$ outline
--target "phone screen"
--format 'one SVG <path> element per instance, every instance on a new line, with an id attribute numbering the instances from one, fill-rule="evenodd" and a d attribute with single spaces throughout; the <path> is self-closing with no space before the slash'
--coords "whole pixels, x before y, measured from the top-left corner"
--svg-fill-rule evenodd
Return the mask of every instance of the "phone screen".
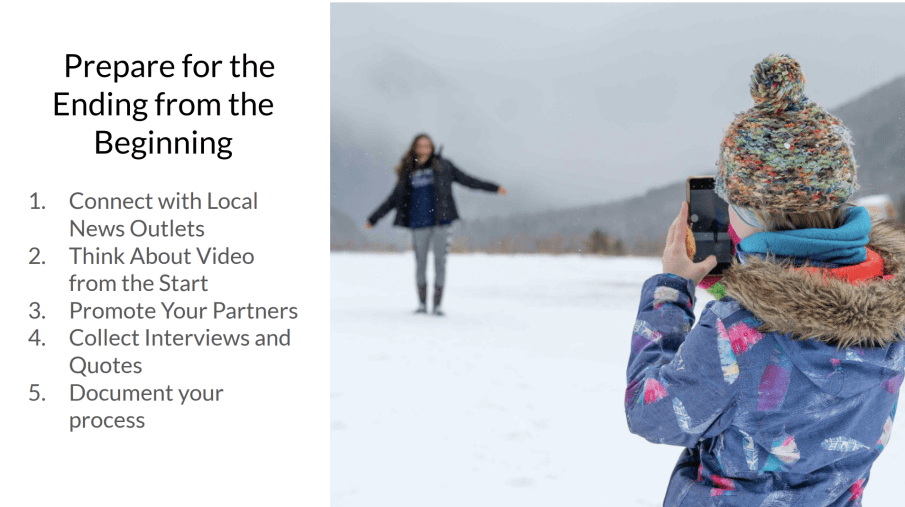
<path id="1" fill-rule="evenodd" d="M 688 179 L 688 187 L 689 209 L 688 218 L 696 244 L 695 262 L 700 262 L 711 255 L 715 255 L 719 264 L 712 274 L 718 274 L 732 262 L 732 243 L 728 232 L 729 222 L 728 204 L 717 195 L 714 190 L 714 181 L 712 177 L 697 177 Z"/>

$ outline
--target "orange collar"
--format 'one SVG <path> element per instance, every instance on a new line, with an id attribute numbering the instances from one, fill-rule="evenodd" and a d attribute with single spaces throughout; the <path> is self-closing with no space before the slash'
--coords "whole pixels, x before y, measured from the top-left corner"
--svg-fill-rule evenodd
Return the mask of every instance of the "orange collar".
<path id="1" fill-rule="evenodd" d="M 877 253 L 869 248 L 866 248 L 867 258 L 864 262 L 858 264 L 833 268 L 819 268 L 815 267 L 801 268 L 795 268 L 815 273 L 823 273 L 828 276 L 856 284 L 879 278 L 884 278 L 884 263 L 882 257 Z"/>
<path id="2" fill-rule="evenodd" d="M 817 267 L 797 268 L 793 268 L 796 270 L 803 270 L 808 272 L 824 274 L 824 280 L 828 276 L 842 280 L 854 284 L 860 284 L 875 279 L 881 278 L 885 280 L 893 279 L 894 275 L 885 275 L 884 266 L 884 262 L 881 256 L 870 248 L 866 248 L 867 257 L 865 261 L 855 265 L 843 266 L 835 268 L 821 268 Z M 722 281 L 722 275 L 707 275 L 698 286 L 708 291 L 709 289 Z"/>

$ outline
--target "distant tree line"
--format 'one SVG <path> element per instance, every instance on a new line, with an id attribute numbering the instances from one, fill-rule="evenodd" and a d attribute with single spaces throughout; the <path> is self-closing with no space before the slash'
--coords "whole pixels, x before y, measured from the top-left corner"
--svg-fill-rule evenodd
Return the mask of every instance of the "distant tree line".
<path id="1" fill-rule="evenodd" d="M 455 236 L 451 244 L 451 251 L 455 253 L 471 253 L 512 254 L 533 253 L 558 255 L 567 254 L 580 254 L 610 256 L 661 256 L 665 243 L 648 241 L 639 237 L 629 245 L 623 239 L 612 236 L 598 228 L 594 230 L 587 236 L 574 234 L 568 235 L 557 233 L 547 237 L 532 237 L 507 235 L 486 245 L 476 245 L 466 236 Z"/>
<path id="2" fill-rule="evenodd" d="M 388 243 L 378 242 L 370 242 L 364 243 L 360 242 L 348 241 L 343 242 L 337 241 L 331 241 L 330 248 L 331 251 L 345 251 L 368 252 L 376 252 L 389 253 L 406 251 L 406 249 L 399 246 Z"/>
<path id="3" fill-rule="evenodd" d="M 627 253 L 626 248 L 622 240 L 617 238 L 613 238 L 599 229 L 595 229 L 591 234 L 589 238 L 585 243 L 589 253 L 599 255 L 608 255 L 623 256 Z"/>
<path id="4" fill-rule="evenodd" d="M 524 254 L 550 254 L 554 255 L 573 254 L 611 256 L 661 256 L 664 246 L 663 241 L 648 241 L 638 236 L 630 245 L 620 238 L 614 237 L 598 228 L 594 230 L 587 236 L 575 234 L 565 235 L 558 233 L 543 238 L 507 235 L 486 245 L 475 245 L 467 236 L 454 236 L 450 245 L 450 251 L 454 253 Z M 330 246 L 333 251 L 400 252 L 408 248 L 386 243 L 375 242 L 361 243 L 349 241 L 343 242 L 333 241 Z"/>

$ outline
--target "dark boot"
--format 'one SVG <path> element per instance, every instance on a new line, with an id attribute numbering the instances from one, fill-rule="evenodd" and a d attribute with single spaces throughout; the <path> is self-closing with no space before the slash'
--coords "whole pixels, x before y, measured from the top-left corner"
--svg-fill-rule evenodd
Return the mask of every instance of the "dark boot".
<path id="1" fill-rule="evenodd" d="M 433 309 L 432 311 L 434 315 L 442 316 L 444 314 L 441 308 L 441 304 L 443 292 L 443 286 L 435 286 L 435 289 L 433 299 Z"/>
<path id="2" fill-rule="evenodd" d="M 426 303 L 427 297 L 427 285 L 422 285 L 417 286 L 419 301 L 419 305 L 415 312 L 416 313 L 426 313 L 427 311 Z"/>

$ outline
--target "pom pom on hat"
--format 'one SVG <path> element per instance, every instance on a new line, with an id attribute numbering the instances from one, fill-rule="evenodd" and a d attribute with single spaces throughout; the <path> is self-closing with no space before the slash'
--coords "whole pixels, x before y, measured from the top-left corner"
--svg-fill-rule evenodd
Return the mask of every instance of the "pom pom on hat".
<path id="1" fill-rule="evenodd" d="M 716 185 L 716 193 L 730 204 L 756 210 L 802 213 L 830 210 L 843 204 L 857 188 L 855 162 L 850 134 L 839 119 L 828 113 L 804 95 L 805 78 L 797 61 L 787 55 L 772 54 L 757 64 L 751 77 L 750 92 L 757 105 L 737 116 L 727 129 L 721 145 Z"/>
<path id="2" fill-rule="evenodd" d="M 798 62 L 787 55 L 772 54 L 757 64 L 751 76 L 750 91 L 751 95 L 758 107 L 771 112 L 780 112 L 797 105 L 804 99 L 804 85 L 806 81 Z"/>

